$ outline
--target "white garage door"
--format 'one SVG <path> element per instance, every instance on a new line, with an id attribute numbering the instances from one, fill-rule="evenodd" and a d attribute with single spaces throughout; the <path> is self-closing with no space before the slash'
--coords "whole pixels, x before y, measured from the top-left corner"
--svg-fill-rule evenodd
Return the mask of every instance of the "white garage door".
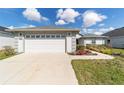
<path id="1" fill-rule="evenodd" d="M 65 52 L 65 39 L 25 39 L 25 52 Z"/>

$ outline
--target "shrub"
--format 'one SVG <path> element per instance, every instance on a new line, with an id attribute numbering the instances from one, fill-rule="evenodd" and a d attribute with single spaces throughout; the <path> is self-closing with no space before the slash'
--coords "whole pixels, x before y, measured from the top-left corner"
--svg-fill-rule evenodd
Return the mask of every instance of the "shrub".
<path id="1" fill-rule="evenodd" d="M 4 50 L 0 50 L 0 59 L 2 59 L 6 58 L 6 54 L 5 56 Z"/>
<path id="2" fill-rule="evenodd" d="M 107 50 L 101 50 L 102 53 L 112 55 L 112 51 L 109 49 L 105 49 Z"/>
<path id="3" fill-rule="evenodd" d="M 76 50 L 76 55 L 87 55 L 92 53 L 88 50 L 78 50 L 77 52 Z"/>
<path id="4" fill-rule="evenodd" d="M 5 55 L 8 56 L 15 55 L 16 52 L 15 51 L 11 46 L 4 46 L 4 49 L 3 50 Z"/>
<path id="5" fill-rule="evenodd" d="M 85 48 L 85 46 L 81 45 L 77 45 L 76 50 L 84 50 Z"/>

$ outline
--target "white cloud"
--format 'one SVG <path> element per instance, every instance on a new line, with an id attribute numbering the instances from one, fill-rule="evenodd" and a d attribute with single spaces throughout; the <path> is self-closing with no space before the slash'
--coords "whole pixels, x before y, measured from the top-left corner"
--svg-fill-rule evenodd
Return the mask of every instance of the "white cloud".
<path id="1" fill-rule="evenodd" d="M 63 9 L 59 9 L 57 12 L 57 16 L 56 17 L 58 18 L 62 15 L 64 10 Z"/>
<path id="2" fill-rule="evenodd" d="M 102 34 L 115 29 L 114 27 L 109 27 L 107 28 L 101 28 L 99 29 L 95 32 L 93 33 L 97 35 L 102 35 Z"/>
<path id="3" fill-rule="evenodd" d="M 82 31 L 84 33 L 86 33 L 92 32 L 96 29 L 93 29 L 89 28 L 89 29 L 83 28 Z"/>
<path id="4" fill-rule="evenodd" d="M 109 30 L 114 30 L 116 28 L 113 27 L 109 27 Z"/>
<path id="5" fill-rule="evenodd" d="M 38 21 L 39 23 L 42 19 L 43 20 L 47 21 L 49 19 L 47 18 L 42 16 L 38 10 L 34 8 L 28 8 L 24 10 L 22 14 L 23 14 L 23 16 L 29 20 L 34 21 Z"/>
<path id="6" fill-rule="evenodd" d="M 92 34 L 98 35 L 102 35 L 104 33 L 102 32 L 95 32 Z"/>
<path id="7" fill-rule="evenodd" d="M 13 26 L 8 26 L 7 28 L 12 29 L 16 28 Z"/>
<path id="8" fill-rule="evenodd" d="M 33 25 L 23 24 L 25 25 L 17 26 L 11 26 L 13 25 L 6 27 L 10 29 L 22 28 L 35 27 L 37 26 Z"/>
<path id="9" fill-rule="evenodd" d="M 101 28 L 98 30 L 102 32 L 106 32 L 116 29 L 113 27 L 109 27 L 107 28 Z"/>
<path id="10" fill-rule="evenodd" d="M 63 20 L 58 20 L 58 21 L 54 23 L 57 25 L 63 25 L 67 23 Z"/>
<path id="11" fill-rule="evenodd" d="M 64 9 L 59 9 L 57 12 L 57 16 L 56 16 L 59 20 L 63 20 L 66 24 L 71 23 L 75 23 L 75 18 L 79 16 L 80 15 L 78 11 L 76 11 L 73 9 L 67 8 L 69 9 L 62 10 Z"/>
<path id="12" fill-rule="evenodd" d="M 84 12 L 82 16 L 83 18 L 83 26 L 85 27 L 89 27 L 96 24 L 96 23 L 101 22 L 105 19 L 107 18 L 107 16 L 100 14 L 94 11 L 89 10 L 85 12 Z"/>
<path id="13" fill-rule="evenodd" d="M 91 28 L 85 29 L 87 28 L 82 29 L 81 33 L 84 34 L 90 33 L 93 34 L 100 35 L 107 32 L 115 29 L 114 27 L 109 27 L 107 28 L 96 28 L 98 29 Z"/>
<path id="14" fill-rule="evenodd" d="M 105 25 L 105 24 L 102 23 L 97 26 L 101 27 Z"/>

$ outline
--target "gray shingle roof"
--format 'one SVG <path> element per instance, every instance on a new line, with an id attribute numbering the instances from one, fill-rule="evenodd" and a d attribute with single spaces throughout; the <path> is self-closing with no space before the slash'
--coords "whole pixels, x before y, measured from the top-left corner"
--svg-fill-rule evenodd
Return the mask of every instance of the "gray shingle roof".
<path id="1" fill-rule="evenodd" d="M 72 31 L 79 32 L 80 30 L 79 29 L 69 28 L 56 27 L 52 26 L 45 26 L 41 27 L 34 27 L 26 28 L 22 28 L 10 29 L 5 30 L 7 31 Z"/>
<path id="2" fill-rule="evenodd" d="M 5 29 L 9 29 L 8 28 L 0 26 L 0 31 L 5 31 Z"/>
<path id="3" fill-rule="evenodd" d="M 119 28 L 108 32 L 102 35 L 105 36 L 113 37 L 116 36 L 124 36 L 124 27 L 120 28 Z"/>

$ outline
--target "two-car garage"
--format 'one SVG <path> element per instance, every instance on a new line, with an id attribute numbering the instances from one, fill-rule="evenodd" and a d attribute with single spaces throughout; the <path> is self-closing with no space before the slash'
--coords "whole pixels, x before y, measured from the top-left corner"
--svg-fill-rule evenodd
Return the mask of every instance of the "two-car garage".
<path id="1" fill-rule="evenodd" d="M 79 30 L 75 29 L 56 28 L 37 27 L 33 27 L 35 28 L 29 28 L 15 29 L 9 30 L 7 31 L 12 31 L 15 35 L 16 42 L 15 43 L 15 47 L 17 48 L 15 48 L 18 53 L 27 52 L 49 52 L 56 53 L 54 52 L 70 53 L 75 51 L 76 49 L 76 34 L 79 33 Z"/>

